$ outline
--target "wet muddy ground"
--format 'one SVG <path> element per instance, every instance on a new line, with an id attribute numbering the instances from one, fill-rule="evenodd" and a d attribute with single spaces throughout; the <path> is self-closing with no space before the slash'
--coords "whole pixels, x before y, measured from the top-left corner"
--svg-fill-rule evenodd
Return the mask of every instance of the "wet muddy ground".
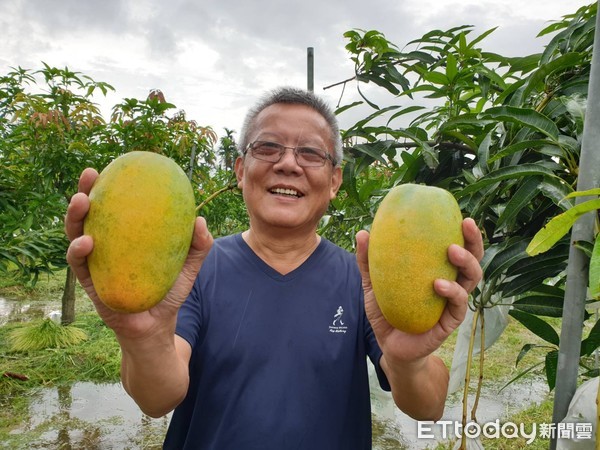
<path id="1" fill-rule="evenodd" d="M 44 388 L 32 392 L 28 399 L 29 409 L 28 419 L 11 432 L 9 442 L 0 443 L 0 448 L 63 449 L 160 449 L 170 416 L 159 419 L 152 419 L 142 414 L 120 384 L 99 384 L 80 382 L 72 385 Z M 434 448 L 444 437 L 440 429 L 433 429 L 434 439 L 417 439 L 417 422 L 395 409 L 390 396 L 376 388 L 372 395 L 374 426 L 374 450 Z M 486 389 L 480 401 L 477 418 L 480 423 L 502 419 L 532 403 L 542 401 L 547 391 L 547 386 L 541 381 L 526 381 L 508 387 L 499 393 L 494 389 Z M 59 308 L 55 302 L 26 302 L 0 298 L 0 326 L 9 322 L 19 322 L 46 317 Z M 460 421 L 462 413 L 461 395 L 455 395 L 447 406 L 443 420 Z"/>
<path id="2" fill-rule="evenodd" d="M 169 418 L 152 419 L 142 414 L 134 403 L 127 395 L 120 384 L 97 384 L 84 382 L 66 386 L 43 389 L 31 396 L 29 407 L 29 419 L 10 433 L 15 441 L 6 443 L 9 448 L 20 448 L 13 445 L 28 445 L 21 448 L 45 449 L 160 449 Z"/>

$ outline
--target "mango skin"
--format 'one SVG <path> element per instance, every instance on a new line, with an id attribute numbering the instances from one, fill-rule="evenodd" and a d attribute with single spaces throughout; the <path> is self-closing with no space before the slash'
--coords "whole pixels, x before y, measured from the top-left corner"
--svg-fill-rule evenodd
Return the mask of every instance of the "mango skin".
<path id="1" fill-rule="evenodd" d="M 132 151 L 117 158 L 104 169 L 96 180 L 89 194 L 90 208 L 84 222 L 84 234 L 91 236 L 95 245 L 87 260 L 92 280 L 100 300 L 112 310 L 129 313 L 140 312 L 150 309 L 162 300 L 175 282 L 184 263 L 191 243 L 196 215 L 193 189 L 183 170 L 171 159 L 155 153 L 143 151 Z"/>
<path id="2" fill-rule="evenodd" d="M 447 300 L 435 293 L 433 284 L 436 278 L 455 280 L 459 271 L 447 260 L 448 247 L 452 244 L 464 245 L 461 211 L 452 194 L 442 188 L 412 184 L 403 184 L 391 189 L 382 201 L 375 215 L 371 229 L 368 252 L 370 276 L 377 302 L 386 320 L 397 329 L 412 334 L 420 334 L 433 328 L 440 318 Z"/>

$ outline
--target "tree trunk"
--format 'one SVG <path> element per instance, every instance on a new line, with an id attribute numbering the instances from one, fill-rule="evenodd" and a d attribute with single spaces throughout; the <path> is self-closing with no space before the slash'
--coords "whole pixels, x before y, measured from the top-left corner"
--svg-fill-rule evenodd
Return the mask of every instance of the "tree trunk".
<path id="1" fill-rule="evenodd" d="M 76 278 L 70 266 L 68 266 L 67 271 L 64 289 L 62 299 L 62 308 L 61 325 L 68 325 L 74 322 L 75 318 L 75 294 Z"/>

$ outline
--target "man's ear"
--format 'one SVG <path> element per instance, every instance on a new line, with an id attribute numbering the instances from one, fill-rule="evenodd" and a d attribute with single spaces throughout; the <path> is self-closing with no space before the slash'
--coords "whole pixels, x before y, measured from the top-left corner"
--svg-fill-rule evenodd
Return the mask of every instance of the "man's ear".
<path id="1" fill-rule="evenodd" d="M 343 178 L 342 177 L 342 171 L 341 167 L 337 166 L 333 168 L 332 179 L 331 190 L 330 195 L 330 199 L 333 200 L 336 196 L 342 183 Z"/>
<path id="2" fill-rule="evenodd" d="M 244 158 L 240 156 L 238 156 L 235 162 L 234 170 L 235 170 L 237 182 L 237 185 L 240 190 L 242 190 L 243 183 L 244 165 Z"/>

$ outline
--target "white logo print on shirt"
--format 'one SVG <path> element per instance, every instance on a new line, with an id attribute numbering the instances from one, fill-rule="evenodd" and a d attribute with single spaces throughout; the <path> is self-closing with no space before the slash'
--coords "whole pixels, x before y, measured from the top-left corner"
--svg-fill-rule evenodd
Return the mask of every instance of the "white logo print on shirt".
<path id="1" fill-rule="evenodd" d="M 340 305 L 337 310 L 338 311 L 334 314 L 334 318 L 331 326 L 329 326 L 329 331 L 332 333 L 346 333 L 348 327 L 344 325 L 343 319 L 343 315 L 344 311 L 342 306 Z"/>

